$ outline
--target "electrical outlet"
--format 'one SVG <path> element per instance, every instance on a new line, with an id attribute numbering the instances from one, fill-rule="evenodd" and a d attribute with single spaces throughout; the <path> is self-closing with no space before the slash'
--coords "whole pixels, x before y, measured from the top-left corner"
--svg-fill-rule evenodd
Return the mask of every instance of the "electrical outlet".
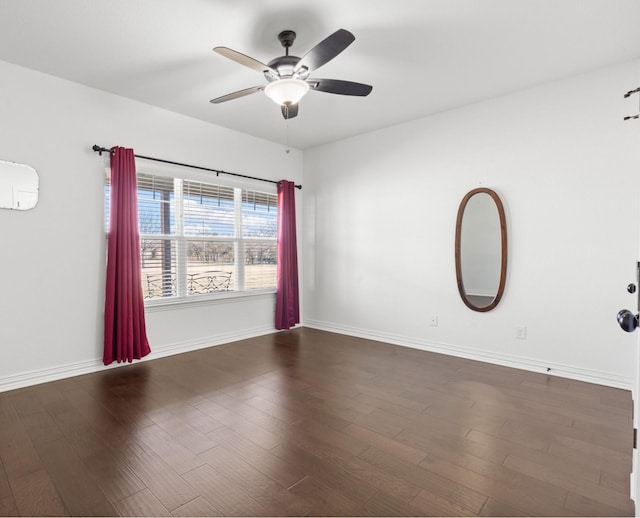
<path id="1" fill-rule="evenodd" d="M 439 326 L 438 325 L 438 316 L 436 315 L 432 315 L 430 318 L 430 326 L 435 327 Z"/>
<path id="2" fill-rule="evenodd" d="M 517 326 L 516 329 L 516 338 L 519 339 L 526 339 L 527 335 L 527 330 L 526 326 Z"/>

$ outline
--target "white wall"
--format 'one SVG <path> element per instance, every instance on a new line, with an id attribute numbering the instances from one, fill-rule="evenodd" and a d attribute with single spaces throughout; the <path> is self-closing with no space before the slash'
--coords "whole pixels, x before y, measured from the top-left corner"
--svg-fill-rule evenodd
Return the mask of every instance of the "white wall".
<path id="1" fill-rule="evenodd" d="M 634 308 L 634 299 L 624 289 L 635 277 L 639 232 L 639 122 L 621 119 L 637 109 L 637 99 L 623 100 L 621 94 L 638 85 L 640 63 L 636 61 L 306 151 L 304 155 L 304 191 L 297 192 L 302 230 L 298 243 L 304 249 L 303 316 L 306 325 L 538 370 L 625 387 L 630 385 L 637 336 L 621 333 L 614 316 L 621 307 Z M 100 368 L 104 269 L 102 160 L 90 150 L 92 144 L 132 146 L 137 152 L 274 179 L 287 178 L 302 183 L 302 153 L 294 150 L 288 156 L 280 146 L 0 61 L 0 158 L 32 165 L 40 175 L 40 201 L 32 211 L 0 210 L 0 390 Z M 478 186 L 492 187 L 503 197 L 509 231 L 509 272 L 503 300 L 492 313 L 472 313 L 458 298 L 453 260 L 455 216 L 463 194 Z M 258 297 L 211 305 L 151 312 L 146 316 L 153 357 L 267 332 L 273 328 L 273 297 Z M 527 326 L 527 340 L 515 340 L 515 326 Z M 439 316 L 438 328 L 428 325 L 431 315 Z"/>
<path id="2" fill-rule="evenodd" d="M 294 149 L 288 155 L 282 146 L 6 63 L 0 61 L 0 159 L 27 164 L 35 168 L 40 176 L 40 197 L 37 207 L 30 211 L 0 210 L 0 390 L 101 368 L 105 246 L 103 216 L 103 177 L 105 160 L 90 150 L 92 145 L 133 147 L 137 153 L 227 170 L 274 180 L 285 178 L 301 183 L 302 177 L 302 155 Z M 273 331 L 274 295 L 269 295 L 204 306 L 150 312 L 147 316 L 147 328 L 153 357 Z M 204 98 L 202 110 L 211 109 Z M 303 192 L 297 191 L 299 202 Z"/>
<path id="3" fill-rule="evenodd" d="M 305 151 L 304 172 L 305 325 L 484 360 L 581 379 L 630 388 L 637 337 L 620 331 L 614 316 L 621 307 L 635 308 L 635 300 L 624 288 L 635 279 L 639 232 L 640 122 L 622 119 L 637 110 L 637 99 L 625 101 L 622 94 L 639 85 L 640 62 L 634 61 Z M 476 313 L 464 306 L 457 293 L 454 264 L 454 237 L 457 208 L 466 192 L 480 186 L 493 188 L 501 196 L 506 210 L 509 244 L 508 275 L 504 297 L 496 309 L 488 313 Z M 527 326 L 527 340 L 515 339 L 515 326 Z M 428 325 L 432 315 L 438 315 L 438 327 Z"/>

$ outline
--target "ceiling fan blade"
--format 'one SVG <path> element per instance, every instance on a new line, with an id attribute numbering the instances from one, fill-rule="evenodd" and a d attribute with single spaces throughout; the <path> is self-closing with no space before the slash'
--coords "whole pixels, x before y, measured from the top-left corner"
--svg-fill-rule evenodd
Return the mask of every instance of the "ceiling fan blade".
<path id="1" fill-rule="evenodd" d="M 281 105 L 282 114 L 285 119 L 290 119 L 296 117 L 298 114 L 298 104 L 296 103 L 297 104 L 285 105 Z"/>
<path id="2" fill-rule="evenodd" d="M 265 64 L 251 57 L 226 47 L 216 47 L 212 49 L 219 54 L 240 64 L 262 73 L 268 71 L 277 76 L 277 71 Z"/>
<path id="3" fill-rule="evenodd" d="M 299 71 L 303 66 L 310 70 L 315 70 L 328 62 L 339 54 L 355 40 L 355 36 L 350 32 L 344 29 L 339 29 L 319 43 L 304 55 L 295 68 L 295 72 Z"/>
<path id="4" fill-rule="evenodd" d="M 210 103 L 217 104 L 235 99 L 242 97 L 264 90 L 264 86 L 255 86 L 241 90 L 210 100 Z"/>
<path id="5" fill-rule="evenodd" d="M 366 84 L 348 81 L 331 79 L 308 79 L 307 81 L 313 90 L 335 94 L 355 96 L 367 96 L 372 90 L 372 86 Z"/>

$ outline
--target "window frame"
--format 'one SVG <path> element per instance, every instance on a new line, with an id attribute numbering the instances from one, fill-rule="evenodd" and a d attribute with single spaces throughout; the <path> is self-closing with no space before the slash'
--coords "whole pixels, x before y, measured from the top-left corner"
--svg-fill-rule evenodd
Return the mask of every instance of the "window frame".
<path id="1" fill-rule="evenodd" d="M 175 295 L 144 300 L 145 310 L 161 310 L 177 307 L 208 305 L 228 302 L 234 299 L 272 298 L 276 291 L 276 286 L 261 288 L 247 289 L 245 285 L 246 275 L 246 247 L 251 244 L 268 244 L 274 247 L 275 264 L 277 269 L 277 235 L 271 238 L 265 237 L 247 237 L 243 235 L 243 205 L 244 193 L 251 191 L 275 197 L 273 208 L 277 209 L 277 187 L 270 188 L 261 183 L 232 180 L 226 182 L 218 176 L 199 172 L 172 170 L 158 170 L 152 167 L 143 167 L 137 164 L 137 175 L 151 175 L 174 180 L 175 234 L 146 233 L 140 232 L 140 243 L 144 240 L 167 240 L 175 244 L 175 266 L 176 288 Z M 185 234 L 184 227 L 184 196 L 183 185 L 187 181 L 234 189 L 234 203 L 235 236 L 205 236 Z M 235 286 L 233 290 L 208 293 L 187 294 L 187 270 L 188 246 L 190 241 L 225 242 L 233 244 L 234 252 L 234 263 Z M 104 185 L 110 184 L 108 167 Z M 105 231 L 109 223 L 105 219 Z M 105 218 L 110 217 L 105 209 Z"/>

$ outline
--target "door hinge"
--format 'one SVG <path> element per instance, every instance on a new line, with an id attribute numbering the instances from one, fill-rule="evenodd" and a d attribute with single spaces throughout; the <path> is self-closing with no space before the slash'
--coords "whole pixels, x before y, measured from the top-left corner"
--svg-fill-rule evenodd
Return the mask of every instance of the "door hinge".
<path id="1" fill-rule="evenodd" d="M 637 449 L 637 430 L 635 427 L 633 430 L 633 449 Z"/>

